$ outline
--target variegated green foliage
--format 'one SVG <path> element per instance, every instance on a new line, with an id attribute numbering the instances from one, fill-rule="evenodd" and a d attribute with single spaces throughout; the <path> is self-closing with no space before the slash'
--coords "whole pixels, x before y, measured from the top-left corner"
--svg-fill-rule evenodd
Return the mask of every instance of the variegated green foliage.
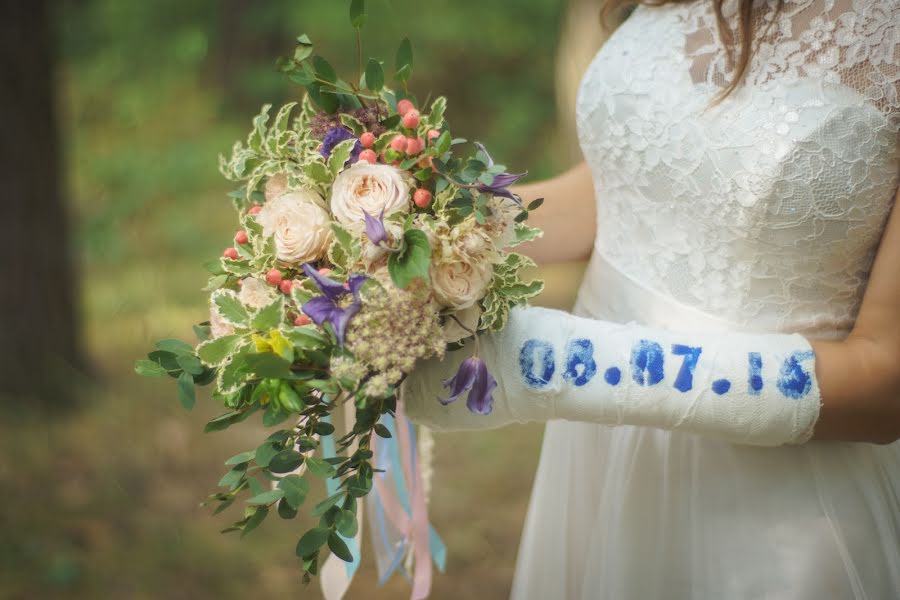
<path id="1" fill-rule="evenodd" d="M 253 121 L 253 127 L 245 143 L 236 142 L 228 159 L 223 154 L 219 159 L 220 172 L 230 181 L 245 182 L 241 192 L 232 195 L 239 210 L 247 208 L 254 201 L 254 194 L 266 179 L 277 174 L 286 174 L 290 185 L 311 188 L 324 195 L 335 173 L 316 150 L 320 142 L 309 135 L 309 121 L 315 114 L 315 108 L 307 96 L 303 102 L 298 116 L 291 122 L 291 116 L 296 106 L 296 102 L 283 105 L 270 124 L 271 105 L 265 105 Z"/>
<path id="2" fill-rule="evenodd" d="M 358 238 L 352 235 L 342 226 L 333 222 L 332 227 L 334 233 L 334 237 L 328 253 L 329 260 L 334 267 L 344 272 L 350 271 L 352 267 L 358 264 L 360 260 L 360 243 Z"/>
<path id="3" fill-rule="evenodd" d="M 478 328 L 490 331 L 499 331 L 505 326 L 510 310 L 513 306 L 526 303 L 529 299 L 538 295 L 543 289 L 544 283 L 540 280 L 534 280 L 527 283 L 521 279 L 521 270 L 536 266 L 533 260 L 523 255 L 516 253 L 509 253 L 502 262 L 494 266 L 494 276 L 488 292 L 482 301 L 484 311 Z"/>

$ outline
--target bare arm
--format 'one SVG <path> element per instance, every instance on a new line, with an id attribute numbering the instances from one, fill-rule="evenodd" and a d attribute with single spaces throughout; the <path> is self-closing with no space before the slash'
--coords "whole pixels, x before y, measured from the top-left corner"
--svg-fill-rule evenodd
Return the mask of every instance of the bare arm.
<path id="1" fill-rule="evenodd" d="M 587 259 L 592 249 L 596 232 L 596 214 L 594 188 L 590 171 L 586 163 L 582 162 L 561 175 L 542 181 L 515 187 L 513 191 L 521 196 L 526 204 L 532 200 L 543 197 L 546 202 L 529 216 L 528 225 L 540 227 L 544 232 L 544 237 L 522 245 L 517 251 L 530 256 L 540 265 Z"/>
<path id="2" fill-rule="evenodd" d="M 855 325 L 850 335 L 843 341 L 810 341 L 816 356 L 816 372 L 823 403 L 813 439 L 890 443 L 900 438 L 900 276 L 900 212 L 900 189 L 881 241 Z"/>

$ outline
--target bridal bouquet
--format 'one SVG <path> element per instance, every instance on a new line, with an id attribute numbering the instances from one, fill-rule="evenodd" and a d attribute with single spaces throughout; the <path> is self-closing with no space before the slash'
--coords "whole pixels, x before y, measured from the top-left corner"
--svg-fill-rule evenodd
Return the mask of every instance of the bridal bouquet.
<path id="1" fill-rule="evenodd" d="M 370 493 L 378 470 L 372 465 L 374 436 L 392 437 L 382 418 L 396 413 L 399 385 L 420 359 L 438 357 L 479 332 L 502 329 L 510 308 L 540 293 L 542 281 L 524 282 L 521 271 L 534 263 L 509 249 L 541 234 L 525 224 L 529 210 L 508 187 L 524 174 L 509 174 L 478 142 L 466 153 L 467 140 L 454 138 L 445 119 L 446 99 L 439 97 L 425 107 L 406 89 L 413 62 L 410 41 L 404 40 L 397 53 L 394 72 L 398 90 L 387 89 L 382 63 L 370 58 L 354 81 L 341 80 L 327 60 L 315 54 L 309 37 L 301 35 L 293 57 L 279 65 L 290 80 L 306 88 L 302 102 L 286 104 L 270 119 L 270 105 L 262 108 L 245 143 L 238 142 L 220 162 L 221 174 L 240 185 L 230 195 L 237 213 L 236 234 L 219 259 L 208 265 L 209 320 L 196 326 L 197 346 L 167 338 L 135 366 L 140 375 L 174 377 L 181 403 L 189 410 L 195 402 L 195 386 L 213 385 L 212 397 L 227 410 L 206 425 L 206 431 L 220 431 L 260 412 L 263 426 L 275 429 L 255 448 L 229 458 L 220 491 L 209 498 L 219 513 L 242 497 L 245 501 L 244 516 L 225 531 L 251 532 L 272 512 L 286 519 L 294 518 L 310 491 L 310 475 L 326 479 L 332 492 L 311 510 L 319 524 L 301 535 L 295 552 L 302 561 L 305 582 L 317 573 L 323 546 L 345 561 L 353 559 L 347 541 L 358 533 L 357 499 Z M 467 406 L 476 413 L 490 413 L 494 380 L 477 355 L 463 361 L 456 376 L 446 382 L 449 403 L 467 392 Z M 339 437 L 331 417 L 338 407 L 355 415 Z M 357 29 L 365 18 L 360 2 L 351 3 L 351 17 Z"/>

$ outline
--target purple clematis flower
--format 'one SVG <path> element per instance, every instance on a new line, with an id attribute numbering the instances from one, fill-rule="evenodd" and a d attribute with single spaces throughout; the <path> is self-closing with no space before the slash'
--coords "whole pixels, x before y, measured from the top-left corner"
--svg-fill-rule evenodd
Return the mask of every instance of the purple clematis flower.
<path id="1" fill-rule="evenodd" d="M 447 399 L 437 398 L 442 404 L 447 405 L 457 400 L 464 392 L 468 391 L 467 406 L 470 411 L 477 414 L 486 415 L 491 413 L 493 402 L 492 391 L 497 386 L 497 382 L 489 372 L 485 363 L 478 356 L 473 356 L 462 362 L 456 374 L 452 377 L 442 382 L 445 388 L 450 388 L 450 395 Z"/>
<path id="2" fill-rule="evenodd" d="M 335 146 L 341 142 L 350 139 L 355 139 L 354 135 L 347 127 L 338 126 L 331 129 L 326 133 L 319 151 L 322 156 L 327 160 L 330 156 Z M 355 145 L 347 162 L 350 164 L 355 163 L 358 159 L 359 155 L 363 149 L 362 144 L 357 140 Z"/>
<path id="3" fill-rule="evenodd" d="M 366 233 L 370 241 L 377 246 L 378 245 L 387 240 L 388 236 L 383 222 L 384 210 L 382 209 L 380 216 L 376 218 L 370 215 L 363 209 L 362 211 L 364 216 Z"/>
<path id="4" fill-rule="evenodd" d="M 490 193 L 496 196 L 505 197 L 519 204 L 521 204 L 519 199 L 511 192 L 507 188 L 526 175 L 527 171 L 519 174 L 503 173 L 496 175 L 490 185 L 479 184 L 476 189 L 480 192 L 486 193 Z M 478 142 L 475 143 L 479 150 L 484 153 L 488 161 L 487 167 L 492 167 L 494 162 L 484 146 Z"/>
<path id="5" fill-rule="evenodd" d="M 359 298 L 359 290 L 368 278 L 364 275 L 354 274 L 350 276 L 346 286 L 319 273 L 307 262 L 303 267 L 304 272 L 312 279 L 324 295 L 311 298 L 301 306 L 302 311 L 312 319 L 316 324 L 321 326 L 326 321 L 331 323 L 340 346 L 343 346 L 346 329 L 351 319 L 363 307 Z M 354 299 L 352 303 L 342 308 L 338 302 L 343 298 L 351 293 Z"/>

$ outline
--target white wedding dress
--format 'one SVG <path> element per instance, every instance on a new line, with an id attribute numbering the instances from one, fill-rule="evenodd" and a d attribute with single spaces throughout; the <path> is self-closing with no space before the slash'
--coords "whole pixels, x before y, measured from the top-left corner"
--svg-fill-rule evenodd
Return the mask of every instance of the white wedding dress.
<path id="1" fill-rule="evenodd" d="M 603 46 L 582 80 L 576 108 L 581 146 L 594 176 L 598 210 L 597 242 L 574 311 L 580 315 L 687 331 L 797 331 L 811 338 L 841 339 L 851 330 L 865 290 L 868 274 L 900 181 L 900 0 L 788 0 L 756 51 L 745 83 L 720 106 L 703 110 L 730 73 L 709 0 L 662 6 L 640 6 Z M 733 445 L 693 435 L 646 428 L 556 421 L 548 424 L 520 550 L 512 594 L 514 600 L 601 599 L 630 600 L 677 599 L 900 599 L 900 445 L 819 442 L 774 448 Z M 771 17 L 774 0 L 755 4 L 757 32 Z M 726 2 L 725 15 L 735 22 L 735 1 Z"/>

